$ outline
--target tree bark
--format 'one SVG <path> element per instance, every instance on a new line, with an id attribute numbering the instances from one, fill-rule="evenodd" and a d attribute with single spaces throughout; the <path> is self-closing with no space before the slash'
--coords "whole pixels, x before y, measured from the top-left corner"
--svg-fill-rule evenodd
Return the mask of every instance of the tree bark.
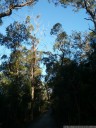
<path id="1" fill-rule="evenodd" d="M 36 59 L 36 55 L 35 42 L 33 42 L 32 53 L 33 53 L 32 57 L 31 68 L 31 90 L 32 88 L 31 97 L 32 95 L 31 100 L 31 118 L 33 121 L 34 115 L 33 116 L 34 113 L 34 102 L 35 88 L 35 74 L 33 73 L 35 73 Z"/>
<path id="2" fill-rule="evenodd" d="M 20 8 L 34 3 L 36 1 L 34 0 L 30 0 L 30 1 L 20 4 L 14 5 L 10 5 L 7 11 L 0 14 L 0 18 L 11 15 L 12 14 L 12 10 L 16 8 Z"/>

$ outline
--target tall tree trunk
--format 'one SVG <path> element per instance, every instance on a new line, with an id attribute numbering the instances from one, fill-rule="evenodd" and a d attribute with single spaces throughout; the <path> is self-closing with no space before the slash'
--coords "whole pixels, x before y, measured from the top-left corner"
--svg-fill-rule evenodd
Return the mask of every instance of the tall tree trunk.
<path id="1" fill-rule="evenodd" d="M 31 97 L 31 117 L 32 121 L 34 117 L 33 113 L 34 115 L 34 101 L 35 87 L 35 75 L 34 77 L 36 63 L 36 54 L 35 43 L 33 43 L 32 51 L 33 55 L 32 56 L 31 69 L 31 90 L 32 88 Z"/>

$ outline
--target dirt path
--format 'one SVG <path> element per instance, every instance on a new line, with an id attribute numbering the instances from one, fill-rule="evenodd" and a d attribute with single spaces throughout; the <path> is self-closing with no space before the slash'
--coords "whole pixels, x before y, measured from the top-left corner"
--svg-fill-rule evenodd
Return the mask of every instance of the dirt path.
<path id="1" fill-rule="evenodd" d="M 56 124 L 52 116 L 52 110 L 51 109 L 43 115 L 36 121 L 27 128 L 57 128 L 56 125 Z"/>

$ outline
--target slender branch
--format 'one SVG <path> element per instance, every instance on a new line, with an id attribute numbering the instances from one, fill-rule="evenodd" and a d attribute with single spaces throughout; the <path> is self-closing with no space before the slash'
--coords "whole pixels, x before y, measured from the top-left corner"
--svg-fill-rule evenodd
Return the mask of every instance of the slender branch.
<path id="1" fill-rule="evenodd" d="M 92 30 L 94 29 L 89 28 L 89 30 L 93 32 L 95 35 L 96 33 L 96 31 Z"/>
<path id="2" fill-rule="evenodd" d="M 95 30 L 96 32 L 96 24 L 95 17 L 96 19 L 95 12 L 92 12 L 90 8 L 90 7 L 87 6 L 87 0 L 84 0 L 85 10 L 86 8 L 87 14 L 88 12 L 92 19 L 91 21 L 94 23 Z"/>
<path id="3" fill-rule="evenodd" d="M 93 22 L 93 19 L 89 18 L 84 18 L 85 20 L 89 20 Z"/>
<path id="4" fill-rule="evenodd" d="M 27 6 L 34 3 L 35 0 L 30 0 L 30 1 L 20 4 L 14 5 L 10 5 L 8 10 L 7 11 L 0 14 L 0 18 L 11 15 L 12 14 L 12 10 L 16 8 Z"/>

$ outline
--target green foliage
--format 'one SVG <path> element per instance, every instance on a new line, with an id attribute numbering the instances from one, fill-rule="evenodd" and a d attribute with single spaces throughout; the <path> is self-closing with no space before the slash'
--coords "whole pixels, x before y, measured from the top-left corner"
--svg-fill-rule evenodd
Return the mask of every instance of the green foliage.
<path id="1" fill-rule="evenodd" d="M 60 31 L 61 33 L 62 28 L 62 25 L 60 23 L 56 23 L 51 30 L 50 34 L 53 35 L 57 35 Z"/>
<path id="2" fill-rule="evenodd" d="M 90 33 L 85 35 L 80 32 L 73 32 L 70 36 L 64 31 L 62 26 L 60 23 L 56 23 L 51 30 L 50 34 L 56 36 L 55 44 L 54 45 L 54 50 L 58 52 L 55 55 L 50 52 L 44 52 L 44 56 L 43 61 L 46 66 L 45 86 L 42 84 L 41 77 L 41 71 L 40 67 L 41 53 L 37 51 L 37 47 L 40 39 L 37 39 L 35 33 L 33 36 L 32 33 L 34 30 L 30 17 L 28 16 L 23 24 L 18 22 L 13 22 L 15 23 L 9 25 L 6 29 L 6 36 L 0 34 L 0 44 L 5 46 L 11 50 L 11 53 L 9 59 L 5 54 L 0 58 L 3 60 L 0 66 L 0 72 L 1 70 L 0 77 L 0 122 L 9 126 L 10 122 L 16 123 L 23 121 L 29 120 L 32 111 L 37 116 L 40 112 L 44 112 L 50 104 L 46 99 L 50 101 L 57 119 L 61 124 L 66 125 L 89 125 L 96 124 L 96 119 L 95 115 L 96 111 L 96 96 L 95 92 L 96 88 L 95 86 L 96 80 L 96 21 L 96 17 L 95 13 L 96 9 L 96 4 L 95 0 L 52 0 L 56 5 L 60 4 L 65 7 L 69 5 L 73 6 L 75 11 L 77 11 L 84 8 L 89 16 L 88 20 L 90 20 L 93 22 L 94 26 Z M 18 6 L 22 7 L 23 3 L 19 1 L 12 1 L 5 0 L 7 1 L 0 1 L 0 18 L 5 17 L 3 16 L 11 15 L 13 9 Z M 27 49 L 26 44 L 30 45 L 30 49 Z M 31 5 L 30 1 L 24 1 L 24 3 L 29 2 Z M 35 94 L 32 97 L 32 91 Z M 35 17 L 38 19 L 40 16 Z M 2 19 L 0 22 L 2 23 Z"/>
<path id="3" fill-rule="evenodd" d="M 10 56 L 8 58 L 7 55 L 4 55 L 0 58 L 3 60 L 0 66 L 0 72 L 1 70 L 0 79 L 0 100 L 1 104 L 0 109 L 0 122 L 9 126 L 12 124 L 24 122 L 29 120 L 31 115 L 32 110 L 32 108 L 34 113 L 35 109 L 38 108 L 38 113 L 36 114 L 39 114 L 41 110 L 39 110 L 39 106 L 38 102 L 41 103 L 42 101 L 42 97 L 40 97 L 40 96 L 42 92 L 41 71 L 39 64 L 41 54 L 38 50 L 37 52 L 36 49 L 38 43 L 38 39 L 35 37 L 31 35 L 33 30 L 33 26 L 28 21 L 27 23 L 23 23 L 15 22 L 14 23 L 9 25 L 6 29 L 6 34 L 4 37 L 1 33 L 1 37 L 2 37 L 0 41 L 1 45 L 4 45 L 11 50 Z M 34 85 L 34 90 L 36 93 L 34 96 L 34 103 L 32 100 L 32 88 Z M 30 49 L 26 47 L 28 46 L 26 45 L 30 45 Z M 5 117 L 6 113 L 7 115 L 5 119 Z M 33 75 L 34 77 L 31 76 Z"/>
<path id="4" fill-rule="evenodd" d="M 61 124 L 59 124 L 62 128 L 64 124 L 67 125 L 87 125 L 96 124 L 95 120 L 96 120 L 95 116 L 96 108 L 95 110 L 96 104 L 96 96 L 95 92 L 96 88 L 95 86 L 96 80 L 96 51 L 95 42 L 96 44 L 95 38 L 96 34 L 93 32 L 90 33 L 85 35 L 80 33 L 81 32 L 74 32 L 69 36 L 65 36 L 65 32 L 64 32 L 63 36 L 57 36 L 63 33 L 58 33 L 57 28 L 56 31 L 56 42 L 58 38 L 58 42 L 55 43 L 55 49 L 59 51 L 58 54 L 53 54 L 49 52 L 44 53 L 46 54 L 43 60 L 44 60 L 46 66 L 46 70 L 47 74 L 45 78 L 46 83 L 48 87 L 48 88 L 52 88 L 53 92 L 51 95 L 51 99 L 53 110 L 59 123 Z M 65 41 L 65 37 L 66 37 L 66 43 Z M 54 29 L 54 33 L 55 33 L 55 29 Z M 54 27 L 55 25 L 54 24 L 53 29 Z M 52 28 L 51 31 L 53 30 Z M 68 51 L 70 52 L 65 52 Z"/>
<path id="5" fill-rule="evenodd" d="M 24 41 L 24 40 L 27 41 L 29 37 L 30 33 L 24 24 L 20 24 L 19 22 L 14 22 L 13 24 L 9 25 L 6 29 L 6 35 L 3 39 L 2 44 L 3 46 L 5 44 L 7 47 L 12 49 L 19 48 L 20 47 L 20 43 Z"/>

